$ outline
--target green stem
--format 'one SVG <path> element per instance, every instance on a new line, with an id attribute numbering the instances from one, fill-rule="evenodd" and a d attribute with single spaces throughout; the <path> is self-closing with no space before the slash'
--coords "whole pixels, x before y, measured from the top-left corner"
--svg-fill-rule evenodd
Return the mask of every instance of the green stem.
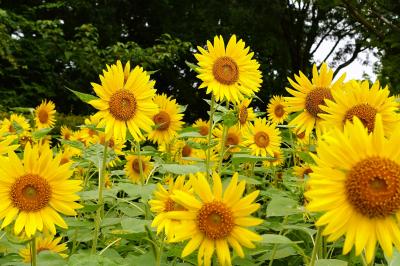
<path id="1" fill-rule="evenodd" d="M 225 146 L 227 134 L 229 129 L 229 127 L 225 125 L 223 125 L 223 129 L 222 138 L 220 144 L 221 144 L 220 155 L 218 167 L 218 172 L 221 176 L 222 162 L 223 164 L 224 154 Z"/>
<path id="2" fill-rule="evenodd" d="M 36 241 L 36 237 L 34 236 L 31 240 L 31 264 L 32 266 L 36 266 L 37 264 L 37 250 Z"/>
<path id="3" fill-rule="evenodd" d="M 156 262 L 156 266 L 160 266 L 161 264 L 161 259 L 163 251 L 164 240 L 162 237 L 161 242 L 159 248 L 159 253 L 157 255 Z"/>
<path id="4" fill-rule="evenodd" d="M 145 183 L 143 172 L 143 167 L 141 157 L 141 150 L 140 143 L 141 142 L 137 141 L 136 149 L 137 149 L 138 156 L 139 168 L 141 184 L 144 185 Z"/>
<path id="5" fill-rule="evenodd" d="M 98 207 L 96 211 L 95 224 L 94 236 L 93 241 L 91 253 L 95 254 L 97 249 L 97 245 L 100 229 L 101 220 L 102 220 L 104 213 L 104 199 L 103 194 L 105 179 L 104 181 L 106 167 L 107 151 L 108 145 L 108 141 L 105 141 L 103 155 L 102 164 L 100 165 L 98 179 L 99 177 L 98 188 Z"/>
<path id="6" fill-rule="evenodd" d="M 210 107 L 209 127 L 209 128 L 207 140 L 208 146 L 207 146 L 206 165 L 206 172 L 207 176 L 209 176 L 210 162 L 211 152 L 211 148 L 210 148 L 212 132 L 213 124 L 213 119 L 215 111 L 215 97 L 216 96 L 212 95 Z"/>
<path id="7" fill-rule="evenodd" d="M 317 231 L 317 233 L 313 249 L 311 259 L 309 266 L 314 266 L 315 264 L 318 251 L 320 248 L 322 237 L 322 229 L 320 226 Z"/>
<path id="8" fill-rule="evenodd" d="M 271 258 L 269 264 L 269 266 L 272 266 L 273 264 L 274 258 L 276 254 L 278 244 L 274 244 L 274 246 L 271 254 Z M 282 224 L 282 228 L 279 232 L 279 235 L 282 235 L 284 230 L 283 226 L 284 227 L 287 223 L 288 219 L 288 216 L 285 216 L 283 221 Z"/>

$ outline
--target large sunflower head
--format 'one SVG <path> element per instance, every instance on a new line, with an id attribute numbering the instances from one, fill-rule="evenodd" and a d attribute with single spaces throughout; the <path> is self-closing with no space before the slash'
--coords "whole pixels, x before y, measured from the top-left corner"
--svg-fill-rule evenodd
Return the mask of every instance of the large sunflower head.
<path id="1" fill-rule="evenodd" d="M 16 114 L 11 114 L 9 118 L 6 118 L 2 121 L 0 130 L 1 134 L 10 134 L 14 135 L 14 134 L 18 133 L 18 135 L 21 135 L 30 131 L 30 127 L 29 123 L 26 118 L 22 115 Z"/>
<path id="2" fill-rule="evenodd" d="M 252 107 L 248 107 L 251 102 L 251 99 L 245 98 L 247 99 L 244 99 L 238 104 L 236 108 L 237 110 L 238 126 L 242 129 L 247 130 L 248 126 L 256 117 L 256 116 Z"/>
<path id="3" fill-rule="evenodd" d="M 147 137 L 155 143 L 161 144 L 168 143 L 176 136 L 178 131 L 182 128 L 183 122 L 181 121 L 183 117 L 180 108 L 175 99 L 171 99 L 171 97 L 168 97 L 164 94 L 155 96 L 154 101 L 159 107 L 159 112 L 153 116 L 153 120 L 155 124 L 154 128 Z"/>
<path id="4" fill-rule="evenodd" d="M 146 180 L 149 176 L 153 168 L 153 164 L 150 162 L 151 158 L 150 156 L 140 156 L 140 157 L 136 155 L 127 155 L 126 158 L 127 161 L 125 165 L 125 170 L 129 179 L 134 183 L 139 183 L 143 182 L 142 178 L 144 179 Z M 142 171 L 142 177 L 141 179 L 141 169 Z"/>
<path id="5" fill-rule="evenodd" d="M 179 220 L 171 219 L 167 217 L 166 213 L 173 211 L 185 210 L 185 208 L 172 200 L 171 195 L 176 191 L 183 191 L 192 194 L 191 184 L 190 181 L 187 181 L 185 176 L 183 175 L 177 177 L 175 181 L 172 177 L 168 181 L 168 188 L 164 188 L 160 183 L 157 184 L 157 188 L 154 192 L 154 196 L 152 200 L 149 200 L 150 210 L 156 214 L 156 215 L 152 223 L 152 227 L 157 227 L 157 235 L 164 229 L 168 240 L 172 240 L 174 233 L 174 229 L 182 222 Z"/>
<path id="6" fill-rule="evenodd" d="M 323 112 L 320 107 L 321 105 L 325 105 L 325 99 L 333 100 L 332 91 L 334 91 L 341 88 L 345 75 L 344 73 L 336 82 L 333 82 L 333 70 L 328 67 L 326 63 L 323 63 L 318 73 L 316 65 L 313 66 L 313 76 L 311 81 L 300 71 L 299 76 L 295 75 L 295 81 L 289 78 L 288 79 L 293 88 L 285 88 L 293 97 L 286 97 L 287 105 L 286 109 L 289 113 L 294 112 L 300 112 L 294 119 L 289 122 L 289 125 L 294 127 L 301 132 L 305 131 L 308 136 L 316 124 L 318 130 L 320 126 L 320 121 L 319 114 Z"/>
<path id="7" fill-rule="evenodd" d="M 221 36 L 215 36 L 213 45 L 210 41 L 207 41 L 207 51 L 201 47 L 197 47 L 200 53 L 195 54 L 199 66 L 197 69 L 200 74 L 196 77 L 203 81 L 199 88 L 207 88 L 207 93 L 212 93 L 215 97 L 217 101 L 221 101 L 225 99 L 230 102 L 240 102 L 245 96 L 250 97 L 259 90 L 262 82 L 262 76 L 259 67 L 259 63 L 253 58 L 254 52 L 249 53 L 249 47 L 245 48 L 245 43 L 241 40 L 237 41 L 234 34 L 230 39 L 226 47 Z"/>
<path id="8" fill-rule="evenodd" d="M 274 123 L 278 124 L 282 124 L 285 120 L 287 118 L 288 114 L 286 110 L 286 103 L 283 97 L 281 96 L 273 96 L 273 98 L 271 98 L 270 102 L 267 107 L 268 117 L 268 119 Z"/>
<path id="9" fill-rule="evenodd" d="M 100 76 L 101 84 L 91 83 L 95 92 L 101 98 L 88 102 L 99 111 L 94 115 L 94 119 L 99 121 L 98 127 L 105 127 L 105 132 L 108 139 L 112 136 L 117 139 L 121 139 L 125 141 L 127 130 L 128 129 L 133 138 L 137 141 L 145 139 L 141 131 L 150 132 L 154 123 L 152 119 L 154 115 L 158 113 L 158 107 L 152 100 L 155 95 L 154 82 L 150 80 L 150 76 L 141 67 L 137 66 L 131 71 L 128 63 L 123 70 L 121 62 L 117 60 L 117 63 L 107 67 Z"/>
<path id="10" fill-rule="evenodd" d="M 35 110 L 35 124 L 38 129 L 45 128 L 49 128 L 54 126 L 55 122 L 55 115 L 56 111 L 55 108 L 55 104 L 51 101 L 46 101 L 44 100 Z"/>
<path id="11" fill-rule="evenodd" d="M 35 238 L 36 246 L 37 254 L 38 254 L 43 251 L 49 251 L 54 252 L 58 254 L 65 259 L 68 255 L 65 253 L 68 249 L 66 243 L 60 243 L 62 237 L 55 238 L 52 236 L 40 236 Z M 29 244 L 24 248 L 23 248 L 19 251 L 19 255 L 22 257 L 24 262 L 27 263 L 31 263 L 32 258 L 31 253 L 32 249 L 30 244 Z"/>
<path id="12" fill-rule="evenodd" d="M 325 121 L 323 122 L 326 127 L 336 126 L 342 129 L 346 121 L 352 121 L 354 117 L 358 117 L 370 133 L 374 130 L 375 119 L 377 114 L 381 114 L 384 129 L 386 135 L 390 134 L 395 128 L 400 119 L 399 115 L 396 112 L 398 108 L 394 97 L 389 97 L 390 92 L 388 87 L 382 88 L 380 86 L 379 81 L 377 81 L 370 87 L 368 81 L 360 82 L 352 80 L 345 85 L 343 90 L 332 91 L 333 101 L 326 101 L 326 105 L 320 108 L 325 112 L 318 115 Z"/>
<path id="13" fill-rule="evenodd" d="M 212 190 L 203 172 L 198 174 L 191 179 L 194 195 L 184 191 L 175 191 L 171 197 L 173 201 L 183 207 L 186 210 L 172 211 L 167 214 L 169 218 L 183 221 L 176 228 L 173 242 L 191 239 L 182 251 L 182 258 L 188 255 L 198 248 L 198 265 L 211 265 L 212 255 L 216 251 L 218 259 L 220 265 L 231 265 L 231 257 L 229 246 L 231 246 L 238 256 L 244 257 L 242 246 L 249 248 L 255 248 L 253 242 L 261 240 L 261 236 L 245 228 L 261 224 L 263 220 L 250 216 L 261 206 L 253 201 L 258 197 L 259 191 L 255 191 L 244 197 L 243 196 L 246 186 L 245 181 L 238 182 L 238 174 L 235 173 L 224 191 L 219 174 L 213 173 L 213 185 Z"/>
<path id="14" fill-rule="evenodd" d="M 334 241 L 343 235 L 346 236 L 342 252 L 347 253 L 355 246 L 355 252 L 357 256 L 365 249 L 367 262 L 371 261 L 375 252 L 376 242 L 378 242 L 387 256 L 392 255 L 393 243 L 399 250 L 400 246 L 400 152 L 399 148 L 400 142 L 400 130 L 395 131 L 389 138 L 385 138 L 381 115 L 377 114 L 373 131 L 369 135 L 368 130 L 358 118 L 353 118 L 353 123 L 347 121 L 343 131 L 337 128 L 333 130 L 318 143 L 317 154 L 314 158 L 317 166 L 312 166 L 312 172 L 308 183 L 309 189 L 305 194 L 310 201 L 307 207 L 310 211 L 320 211 L 325 213 L 317 220 L 316 226 L 326 226 L 323 231 L 323 235 L 329 235 L 328 240 Z"/>
<path id="15" fill-rule="evenodd" d="M 63 228 L 67 228 L 67 225 L 59 213 L 67 215 L 77 215 L 75 209 L 82 207 L 75 202 L 80 197 L 75 193 L 81 190 L 81 181 L 77 180 L 68 180 L 72 174 L 71 162 L 67 163 L 61 165 L 61 154 L 57 154 L 53 159 L 53 154 L 48 145 L 32 146 L 28 143 L 25 147 L 22 161 L 14 152 L 10 152 L 8 158 L 1 158 L 0 171 L 1 176 L 0 183 L 0 217 L 3 221 L 1 227 L 3 228 L 11 223 L 15 220 L 14 229 L 15 234 L 19 234 L 23 229 L 28 237 L 34 235 L 36 231 L 41 231 L 45 229 L 54 234 L 56 233 L 55 224 Z"/>
<path id="16" fill-rule="evenodd" d="M 244 134 L 244 140 L 243 144 L 251 148 L 251 154 L 258 156 L 264 156 L 262 157 L 270 156 L 274 156 L 274 151 L 279 150 L 281 142 L 280 130 L 276 128 L 275 124 L 267 123 L 266 118 L 257 118 L 254 123 L 249 126 L 249 130 Z"/>

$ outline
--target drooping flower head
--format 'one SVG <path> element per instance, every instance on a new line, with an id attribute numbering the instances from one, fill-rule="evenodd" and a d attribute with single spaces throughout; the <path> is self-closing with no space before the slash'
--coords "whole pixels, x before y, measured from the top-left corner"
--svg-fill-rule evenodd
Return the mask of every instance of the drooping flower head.
<path id="1" fill-rule="evenodd" d="M 212 93 L 215 97 L 217 101 L 222 101 L 225 99 L 230 102 L 240 102 L 245 96 L 250 97 L 259 90 L 262 82 L 262 76 L 259 67 L 259 63 L 253 58 L 254 52 L 249 53 L 249 47 L 245 48 L 245 43 L 241 40 L 237 41 L 235 35 L 232 35 L 226 47 L 222 36 L 215 36 L 213 45 L 210 41 L 207 41 L 207 51 L 201 47 L 197 47 L 200 53 L 194 55 L 198 61 L 199 66 L 197 69 L 200 74 L 196 77 L 203 81 L 199 88 L 207 88 L 207 93 Z"/>
<path id="2" fill-rule="evenodd" d="M 72 174 L 71 166 L 71 162 L 66 163 L 61 165 L 62 154 L 57 154 L 53 159 L 53 154 L 48 145 L 38 145 L 32 146 L 28 143 L 25 147 L 22 161 L 14 152 L 10 152 L 8 158 L 0 158 L 0 173 L 1 177 L 0 182 L 0 219 L 4 219 L 0 227 L 3 228 L 12 223 L 15 219 L 14 230 L 15 234 L 19 234 L 23 229 L 28 237 L 34 235 L 36 231 L 41 231 L 45 229 L 54 234 L 56 233 L 55 225 L 65 228 L 69 227 L 59 213 L 67 215 L 77 215 L 75 209 L 83 207 L 74 201 L 79 200 L 79 196 L 75 193 L 81 190 L 81 180 L 69 180 Z"/>
<path id="3" fill-rule="evenodd" d="M 311 167 L 312 171 L 308 184 L 309 190 L 304 194 L 310 201 L 306 208 L 311 211 L 324 213 L 317 221 L 316 226 L 325 226 L 323 234 L 328 236 L 328 241 L 335 241 L 344 234 L 345 238 L 343 253 L 348 253 L 354 245 L 356 256 L 365 250 L 367 262 L 371 262 L 378 242 L 387 256 L 392 256 L 393 244 L 399 249 L 400 245 L 400 148 L 400 130 L 395 131 L 389 138 L 385 138 L 381 115 L 377 114 L 373 131 L 369 135 L 368 130 L 357 117 L 353 117 L 353 123 L 347 121 L 343 131 L 337 128 L 331 131 L 318 142 L 317 154 L 314 158 L 316 165 Z"/>
<path id="4" fill-rule="evenodd" d="M 128 62 L 123 70 L 122 63 L 118 60 L 116 64 L 107 67 L 100 76 L 101 84 L 91 83 L 95 92 L 101 98 L 88 102 L 94 107 L 99 110 L 92 118 L 99 122 L 98 127 L 105 127 L 105 133 L 108 140 L 113 136 L 117 139 L 126 140 L 127 128 L 133 138 L 137 141 L 145 139 L 141 131 L 150 132 L 154 123 L 152 119 L 154 115 L 158 112 L 158 106 L 152 101 L 156 92 L 154 88 L 155 81 L 151 81 L 149 74 L 137 65 L 132 71 Z"/>
<path id="5" fill-rule="evenodd" d="M 332 92 L 341 89 L 345 74 L 342 75 L 337 81 L 333 82 L 333 70 L 328 67 L 326 63 L 323 63 L 318 73 L 316 65 L 313 66 L 313 76 L 311 81 L 300 71 L 299 75 L 295 75 L 296 82 L 289 78 L 288 79 L 293 88 L 285 88 L 293 97 L 286 97 L 287 105 L 286 109 L 289 113 L 296 112 L 300 112 L 294 119 L 289 122 L 289 126 L 294 126 L 299 133 L 305 131 L 308 136 L 315 126 L 320 129 L 320 119 L 319 114 L 323 112 L 320 106 L 325 104 L 325 99 L 333 100 Z"/>
<path id="6" fill-rule="evenodd" d="M 221 180 L 218 174 L 213 173 L 213 187 L 211 188 L 203 173 L 198 173 L 195 177 L 191 179 L 192 185 L 194 191 L 193 195 L 184 191 L 175 191 L 171 197 L 173 201 L 183 207 L 186 210 L 173 211 L 169 212 L 167 217 L 171 219 L 180 220 L 181 224 L 176 227 L 175 234 L 173 242 L 182 241 L 190 239 L 182 252 L 182 257 L 186 256 L 198 249 L 198 265 L 211 265 L 212 256 L 215 251 L 220 265 L 231 265 L 230 245 L 239 257 L 244 257 L 242 246 L 249 248 L 255 248 L 253 242 L 262 240 L 260 236 L 247 228 L 261 224 L 263 220 L 250 216 L 261 206 L 253 201 L 258 197 L 259 191 L 255 191 L 243 197 L 243 194 L 246 186 L 245 181 L 238 182 L 238 173 L 235 173 L 225 190 L 223 190 Z"/>
<path id="7" fill-rule="evenodd" d="M 46 128 L 50 128 L 54 126 L 55 122 L 55 115 L 56 111 L 55 108 L 55 104 L 51 101 L 42 101 L 42 102 L 35 110 L 35 124 L 38 129 Z"/>

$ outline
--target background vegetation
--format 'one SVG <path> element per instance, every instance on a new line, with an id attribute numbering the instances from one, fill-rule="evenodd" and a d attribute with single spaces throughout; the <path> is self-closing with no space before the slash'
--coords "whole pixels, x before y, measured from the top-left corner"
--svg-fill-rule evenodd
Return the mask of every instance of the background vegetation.
<path id="1" fill-rule="evenodd" d="M 42 1 L 9 0 L 0 2 L 0 104 L 6 107 L 25 106 L 34 107 L 44 98 L 52 99 L 57 104 L 57 110 L 66 113 L 85 114 L 90 111 L 86 105 L 82 105 L 77 98 L 65 88 L 69 88 L 88 93 L 92 92 L 90 82 L 98 82 L 98 75 L 106 64 L 114 63 L 118 59 L 142 65 L 146 70 L 156 71 L 153 75 L 158 93 L 165 92 L 175 96 L 180 104 L 187 104 L 192 107 L 186 115 L 186 121 L 203 116 L 208 108 L 205 102 L 200 100 L 204 95 L 204 91 L 196 89 L 198 85 L 194 74 L 184 62 L 195 62 L 193 55 L 197 45 L 203 45 L 217 34 L 227 37 L 235 33 L 251 47 L 260 63 L 264 78 L 263 86 L 258 96 L 264 103 L 258 101 L 259 108 L 263 110 L 269 96 L 273 94 L 285 94 L 286 78 L 301 70 L 308 72 L 314 62 L 314 54 L 324 40 L 330 39 L 336 44 L 328 54 L 334 58 L 331 66 L 339 70 L 354 61 L 362 50 L 373 48 L 382 61 L 374 69 L 382 82 L 389 85 L 395 93 L 400 91 L 398 71 L 400 67 L 400 2 L 396 0 L 332 0 L 299 1 L 263 0 L 233 1 L 226 0 L 200 1 L 183 0 L 179 1 L 155 0 L 139 1 L 117 0 L 100 0 Z M 338 43 L 343 40 L 347 43 L 342 48 Z"/>

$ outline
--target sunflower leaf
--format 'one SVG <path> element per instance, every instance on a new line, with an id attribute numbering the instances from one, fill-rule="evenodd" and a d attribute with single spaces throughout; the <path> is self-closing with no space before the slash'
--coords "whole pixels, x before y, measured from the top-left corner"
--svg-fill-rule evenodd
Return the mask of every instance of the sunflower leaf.
<path id="1" fill-rule="evenodd" d="M 93 95 L 80 92 L 67 88 L 70 91 L 75 94 L 78 98 L 84 102 L 88 103 L 89 101 L 98 99 L 99 98 Z"/>

